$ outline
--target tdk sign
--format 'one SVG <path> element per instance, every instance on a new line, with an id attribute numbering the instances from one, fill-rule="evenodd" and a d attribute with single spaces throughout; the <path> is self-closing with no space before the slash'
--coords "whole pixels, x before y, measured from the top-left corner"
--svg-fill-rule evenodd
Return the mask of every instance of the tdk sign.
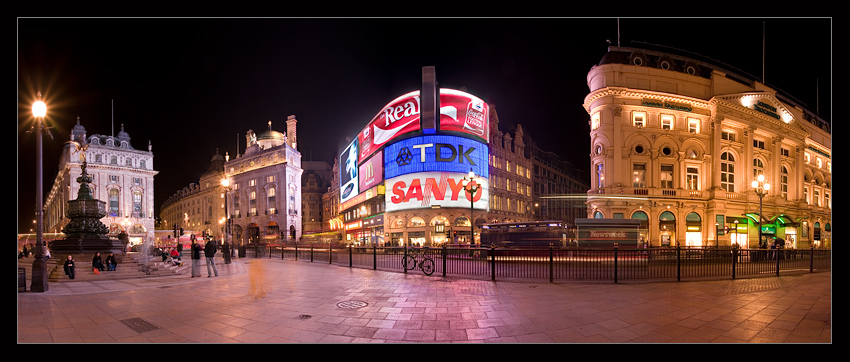
<path id="1" fill-rule="evenodd" d="M 466 173 L 472 170 L 476 176 L 488 178 L 488 162 L 489 154 L 487 144 L 467 138 L 445 135 L 427 135 L 407 139 L 385 146 L 384 151 L 384 171 L 386 179 L 406 174 L 418 172 L 440 171 Z"/>

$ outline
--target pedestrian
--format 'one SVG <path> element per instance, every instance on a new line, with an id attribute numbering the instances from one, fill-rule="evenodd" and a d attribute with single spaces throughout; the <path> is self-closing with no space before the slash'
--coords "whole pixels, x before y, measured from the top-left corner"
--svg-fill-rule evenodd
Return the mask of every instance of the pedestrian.
<path id="1" fill-rule="evenodd" d="M 179 256 L 178 255 L 178 260 L 182 260 L 182 255 L 183 247 L 182 242 L 181 242 L 178 237 L 177 242 L 176 249 Z"/>
<path id="2" fill-rule="evenodd" d="M 249 273 L 250 291 L 252 295 L 252 300 L 262 299 L 266 295 L 265 288 L 265 274 L 264 259 L 255 259 L 251 261 L 249 268 Z"/>
<path id="3" fill-rule="evenodd" d="M 24 243 L 22 252 L 23 258 L 27 258 L 29 256 L 29 252 L 25 244 Z"/>
<path id="4" fill-rule="evenodd" d="M 192 240 L 191 249 L 191 254 L 192 264 L 191 275 L 194 279 L 194 277 L 200 277 L 200 252 L 201 248 L 199 244 L 194 240 Z"/>
<path id="5" fill-rule="evenodd" d="M 108 271 L 116 271 L 117 263 L 115 256 L 113 252 L 110 252 L 106 259 L 107 272 Z"/>
<path id="6" fill-rule="evenodd" d="M 218 275 L 214 259 L 215 254 L 217 250 L 215 240 L 209 239 L 205 245 L 204 252 L 206 260 L 206 264 L 208 273 L 208 277 L 212 277 L 213 275 L 218 276 Z"/>
<path id="7" fill-rule="evenodd" d="M 65 273 L 70 279 L 74 279 L 75 277 L 75 267 L 73 257 L 70 255 L 68 255 L 67 259 L 64 264 L 63 268 Z"/>
<path id="8" fill-rule="evenodd" d="M 104 271 L 104 266 L 102 258 L 100 252 L 96 252 L 96 253 L 92 260 L 92 266 L 93 270 L 96 269 L 99 271 Z"/>
<path id="9" fill-rule="evenodd" d="M 224 258 L 225 264 L 230 264 L 231 262 L 230 245 L 229 243 L 225 241 L 222 245 L 222 254 Z"/>

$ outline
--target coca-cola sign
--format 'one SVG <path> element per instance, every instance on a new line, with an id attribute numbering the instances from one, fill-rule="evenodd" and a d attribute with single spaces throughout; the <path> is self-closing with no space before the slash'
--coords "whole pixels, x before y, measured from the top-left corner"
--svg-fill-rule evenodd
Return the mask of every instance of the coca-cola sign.
<path id="1" fill-rule="evenodd" d="M 358 135 L 359 153 L 359 159 L 364 160 L 369 157 L 392 140 L 400 136 L 421 130 L 421 121 L 420 116 L 421 106 L 420 91 L 414 91 L 401 96 L 386 105 L 369 123 Z M 482 140 L 489 144 L 489 120 L 488 106 L 481 99 L 464 92 L 450 89 L 440 89 L 440 116 L 438 128 L 442 131 L 456 132 Z"/>

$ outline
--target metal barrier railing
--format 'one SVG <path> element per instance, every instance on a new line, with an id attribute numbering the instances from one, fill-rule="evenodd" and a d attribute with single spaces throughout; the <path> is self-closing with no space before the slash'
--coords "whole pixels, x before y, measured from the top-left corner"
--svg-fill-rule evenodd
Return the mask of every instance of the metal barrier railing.
<path id="1" fill-rule="evenodd" d="M 256 246 L 247 248 L 247 258 L 273 258 L 319 262 L 343 266 L 409 273 L 423 272 L 427 275 L 490 279 L 499 279 L 568 280 L 612 281 L 637 280 L 730 279 L 800 272 L 813 272 L 831 269 L 831 249 L 770 249 L 703 248 L 687 247 L 636 249 L 628 248 L 597 249 L 555 248 L 434 247 L 335 246 L 327 244 Z M 431 261 L 420 264 L 425 258 Z"/>

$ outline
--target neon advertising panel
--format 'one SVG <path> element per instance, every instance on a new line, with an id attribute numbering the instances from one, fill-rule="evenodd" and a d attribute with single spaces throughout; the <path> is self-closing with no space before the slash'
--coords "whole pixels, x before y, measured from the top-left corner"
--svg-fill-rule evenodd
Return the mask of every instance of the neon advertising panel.
<path id="1" fill-rule="evenodd" d="M 359 186 L 360 190 L 367 190 L 380 183 L 384 180 L 383 169 L 383 165 L 384 161 L 383 156 L 383 151 L 378 151 L 374 156 L 365 161 L 361 161 L 359 167 Z"/>
<path id="2" fill-rule="evenodd" d="M 440 89 L 440 109 L 439 130 L 446 131 L 458 132 L 479 138 L 489 144 L 489 108 L 481 99 L 467 93 L 450 89 Z"/>
<path id="3" fill-rule="evenodd" d="M 442 172 L 422 172 L 402 175 L 391 179 L 387 179 L 386 184 L 385 203 L 387 212 L 412 209 L 429 208 L 433 206 L 463 208 L 470 208 L 471 204 L 469 192 L 464 189 L 463 178 L 469 175 L 465 173 Z M 477 178 L 474 184 L 480 186 L 474 196 L 473 209 L 487 210 L 489 206 L 489 188 L 487 179 Z"/>
<path id="4" fill-rule="evenodd" d="M 389 141 L 396 137 L 412 132 L 420 130 L 420 104 L 419 91 L 415 91 L 401 96 L 386 105 L 369 123 L 358 135 L 358 141 L 360 145 L 360 150 L 359 159 L 364 160 L 373 154 Z"/>
<path id="5" fill-rule="evenodd" d="M 420 91 L 414 91 L 401 96 L 387 104 L 367 125 L 358 135 L 359 153 L 359 160 L 364 160 L 369 157 L 392 140 L 403 135 L 421 131 L 420 116 L 421 106 Z M 489 110 L 487 104 L 479 98 L 464 92 L 450 89 L 440 89 L 439 101 L 440 105 L 440 115 L 438 128 L 442 131 L 457 132 L 467 136 L 472 136 L 489 144 Z"/>
<path id="6" fill-rule="evenodd" d="M 354 140 L 345 150 L 340 156 L 339 162 L 340 192 L 340 201 L 341 203 L 355 196 L 359 193 L 358 169 L 357 144 L 357 140 Z"/>
<path id="7" fill-rule="evenodd" d="M 456 172 L 466 174 L 471 170 L 477 176 L 489 179 L 489 169 L 488 165 L 489 151 L 486 144 L 469 138 L 447 135 L 428 135 L 405 139 L 388 145 L 383 149 L 384 159 L 384 177 L 387 179 L 406 174 L 419 172 L 436 171 Z"/>

